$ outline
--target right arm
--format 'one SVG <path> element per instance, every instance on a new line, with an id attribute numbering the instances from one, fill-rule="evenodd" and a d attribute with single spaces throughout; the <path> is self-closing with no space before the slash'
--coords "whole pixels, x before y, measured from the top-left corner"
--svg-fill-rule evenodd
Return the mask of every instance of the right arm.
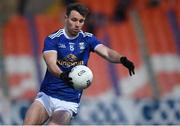
<path id="1" fill-rule="evenodd" d="M 69 71 L 67 71 L 63 72 L 59 67 L 57 64 L 57 59 L 58 55 L 56 49 L 57 51 L 57 46 L 54 40 L 53 42 L 52 39 L 48 37 L 45 40 L 43 52 L 43 57 L 46 63 L 48 71 L 51 73 L 55 76 L 61 79 L 62 80 L 69 82 L 71 80 L 68 75 L 69 73 Z"/>
<path id="2" fill-rule="evenodd" d="M 69 83 L 70 84 L 72 84 L 71 80 L 73 79 L 69 78 L 69 72 L 71 71 L 65 71 L 67 72 L 60 71 L 62 70 L 58 67 L 57 62 L 57 52 L 55 51 L 47 51 L 49 52 L 44 52 L 43 55 L 43 57 L 47 65 L 48 70 L 54 75 L 59 78 Z"/>
<path id="3" fill-rule="evenodd" d="M 43 54 L 43 57 L 47 65 L 48 70 L 54 75 L 57 77 L 59 77 L 62 72 L 58 66 L 57 63 L 57 52 L 55 51 L 47 51 L 46 53 L 46 50 Z"/>

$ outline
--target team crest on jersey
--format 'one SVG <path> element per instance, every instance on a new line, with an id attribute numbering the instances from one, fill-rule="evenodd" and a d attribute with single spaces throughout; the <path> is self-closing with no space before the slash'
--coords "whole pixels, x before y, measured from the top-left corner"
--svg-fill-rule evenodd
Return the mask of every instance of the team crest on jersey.
<path id="1" fill-rule="evenodd" d="M 60 48 L 66 48 L 65 44 L 59 43 L 58 46 Z"/>
<path id="2" fill-rule="evenodd" d="M 86 49 L 85 48 L 85 46 L 84 42 L 80 42 L 79 44 L 79 48 L 82 50 Z"/>
<path id="3" fill-rule="evenodd" d="M 74 43 L 70 43 L 69 41 L 69 45 L 70 51 L 74 51 Z"/>

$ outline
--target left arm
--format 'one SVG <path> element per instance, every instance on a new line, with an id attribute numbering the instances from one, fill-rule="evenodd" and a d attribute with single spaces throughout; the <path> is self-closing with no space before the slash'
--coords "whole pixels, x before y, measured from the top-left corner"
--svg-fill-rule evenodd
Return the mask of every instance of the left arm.
<path id="1" fill-rule="evenodd" d="M 102 44 L 100 44 L 96 46 L 94 50 L 96 53 L 107 60 L 112 63 L 120 63 L 124 65 L 129 71 L 130 76 L 133 74 L 135 74 L 134 69 L 135 68 L 133 62 L 132 62 L 129 60 L 124 56 L 123 56 L 116 51 L 112 49 L 111 49 L 106 46 Z"/>
<path id="2" fill-rule="evenodd" d="M 108 47 L 102 44 L 98 44 L 100 45 L 97 45 L 97 47 L 95 47 L 95 52 L 99 55 L 107 60 L 112 63 L 120 63 L 120 58 L 123 56 L 116 51 L 115 50 L 111 49 Z"/>

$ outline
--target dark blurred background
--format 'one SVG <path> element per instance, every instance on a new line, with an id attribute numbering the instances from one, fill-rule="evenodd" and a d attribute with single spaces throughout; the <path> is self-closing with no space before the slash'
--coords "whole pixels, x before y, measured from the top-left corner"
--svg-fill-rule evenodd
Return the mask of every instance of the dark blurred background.
<path id="1" fill-rule="evenodd" d="M 0 124 L 19 125 L 21 124 L 28 107 L 35 97 L 46 70 L 46 66 L 42 58 L 42 51 L 44 38 L 51 33 L 63 27 L 65 10 L 67 5 L 74 2 L 79 2 L 85 4 L 91 11 L 85 25 L 84 30 L 94 34 L 106 45 L 116 50 L 130 59 L 134 61 L 136 68 L 136 75 L 131 77 L 128 75 L 128 71 L 120 65 L 111 64 L 96 55 L 92 54 L 89 63 L 89 67 L 93 70 L 94 78 L 92 85 L 84 91 L 78 116 L 72 120 L 72 124 L 95 124 L 93 125 L 107 124 L 111 125 L 116 124 L 147 125 L 159 124 L 163 125 L 174 124 L 180 124 L 180 61 L 180 34 L 179 30 L 180 26 L 180 0 L 90 0 L 1 0 L 0 5 Z"/>

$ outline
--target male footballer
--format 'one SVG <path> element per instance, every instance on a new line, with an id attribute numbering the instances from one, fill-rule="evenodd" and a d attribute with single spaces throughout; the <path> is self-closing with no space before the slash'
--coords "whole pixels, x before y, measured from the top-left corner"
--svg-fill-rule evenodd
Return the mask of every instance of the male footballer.
<path id="1" fill-rule="evenodd" d="M 134 64 L 124 56 L 102 44 L 93 34 L 85 32 L 81 30 L 84 24 L 86 17 L 89 12 L 85 6 L 78 3 L 73 3 L 68 6 L 66 10 L 65 21 L 64 28 L 60 29 L 46 37 L 44 44 L 43 53 L 43 57 L 47 65 L 47 70 L 43 81 L 42 82 L 40 89 L 34 101 L 27 111 L 23 124 L 26 125 L 41 125 L 46 122 L 50 125 L 63 125 L 70 124 L 71 119 L 78 113 L 79 106 L 82 93 L 82 90 L 77 90 L 72 87 L 71 78 L 68 77 L 69 72 L 74 66 L 82 64 L 83 65 L 87 65 L 90 54 L 91 51 L 96 53 L 110 62 L 122 64 L 124 66 L 128 69 L 130 75 L 135 74 L 134 69 Z"/>

